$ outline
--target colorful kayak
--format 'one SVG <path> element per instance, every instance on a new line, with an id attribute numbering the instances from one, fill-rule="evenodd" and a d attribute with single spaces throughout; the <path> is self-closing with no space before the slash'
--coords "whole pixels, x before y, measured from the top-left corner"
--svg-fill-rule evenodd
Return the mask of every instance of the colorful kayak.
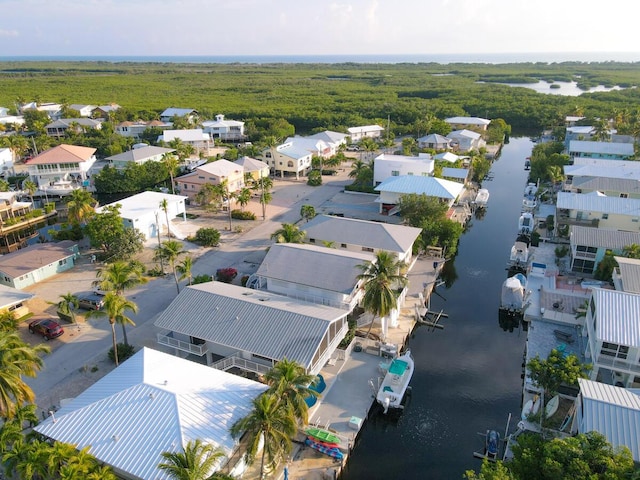
<path id="1" fill-rule="evenodd" d="M 337 443 L 333 443 L 323 442 L 316 439 L 314 437 L 308 436 L 307 439 L 309 439 L 309 440 L 319 444 L 328 448 L 340 448 L 340 445 Z"/>
<path id="2" fill-rule="evenodd" d="M 313 441 L 308 439 L 305 440 L 305 444 L 317 451 L 324 454 L 336 459 L 341 460 L 344 458 L 344 454 L 337 448 L 330 448 L 326 447 L 319 443 Z"/>
<path id="3" fill-rule="evenodd" d="M 331 432 L 326 430 L 315 427 L 310 427 L 305 430 L 305 432 L 308 436 L 312 437 L 317 441 L 328 443 L 334 443 L 339 444 L 341 441 L 339 437 Z"/>

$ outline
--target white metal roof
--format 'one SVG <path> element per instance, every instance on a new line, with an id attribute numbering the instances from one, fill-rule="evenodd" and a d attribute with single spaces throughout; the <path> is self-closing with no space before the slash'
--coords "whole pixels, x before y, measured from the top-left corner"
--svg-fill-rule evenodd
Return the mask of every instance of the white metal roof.
<path id="1" fill-rule="evenodd" d="M 618 263 L 622 284 L 622 290 L 628 292 L 640 294 L 640 260 L 631 258 L 614 256 L 614 258 Z M 640 244 L 640 241 L 635 243 Z"/>
<path id="2" fill-rule="evenodd" d="M 638 319 L 640 315 L 640 295 L 622 291 L 598 288 L 592 288 L 592 294 L 596 307 L 597 325 L 596 332 L 598 339 L 607 342 L 636 348 L 640 348 L 640 323 Z"/>
<path id="3" fill-rule="evenodd" d="M 609 160 L 604 160 L 596 164 L 581 164 L 567 165 L 563 166 L 565 175 L 573 176 L 574 178 L 581 177 L 608 178 L 623 179 L 640 180 L 640 162 Z M 616 165 L 621 162 L 624 165 Z M 607 164 L 612 162 L 612 165 Z M 605 164 L 602 162 L 608 162 Z"/>
<path id="4" fill-rule="evenodd" d="M 415 241 L 421 232 L 420 228 L 342 217 L 327 215 L 318 215 L 305 224 L 301 225 L 300 229 L 306 232 L 306 241 L 313 238 L 317 241 L 330 241 L 339 244 L 345 244 L 372 248 L 376 250 L 382 250 L 395 253 L 404 254 L 410 251 Z"/>
<path id="5" fill-rule="evenodd" d="M 463 180 L 467 178 L 469 174 L 469 170 L 464 168 L 460 168 L 444 167 L 442 170 L 442 176 L 444 177 L 457 178 Z"/>
<path id="6" fill-rule="evenodd" d="M 436 154 L 434 157 L 435 160 L 440 160 L 447 161 L 453 163 L 455 163 L 458 159 L 463 158 L 451 152 L 441 152 L 443 153 Z"/>
<path id="7" fill-rule="evenodd" d="M 450 117 L 445 119 L 444 121 L 451 124 L 459 124 L 478 125 L 485 126 L 490 124 L 491 120 L 486 119 L 478 117 L 472 117 L 458 116 L 456 117 Z"/>
<path id="8" fill-rule="evenodd" d="M 423 194 L 429 196 L 451 200 L 456 199 L 464 189 L 464 185 L 460 183 L 433 177 L 425 177 L 421 176 L 403 175 L 405 176 L 390 177 L 375 188 L 376 191 L 383 192 L 388 192 L 400 194 Z"/>
<path id="9" fill-rule="evenodd" d="M 571 126 L 566 128 L 566 132 L 568 133 L 581 134 L 590 134 L 594 132 L 595 128 L 592 126 Z"/>
<path id="10" fill-rule="evenodd" d="M 462 137 L 469 138 L 475 140 L 479 139 L 481 136 L 481 134 L 465 129 L 461 129 L 463 130 L 458 130 L 450 132 L 447 136 L 447 138 L 453 139 Z"/>
<path id="11" fill-rule="evenodd" d="M 575 157 L 573 160 L 573 166 L 583 166 L 587 165 L 598 166 L 613 169 L 624 168 L 622 169 L 640 170 L 640 161 L 630 160 L 604 159 L 585 157 Z"/>
<path id="12" fill-rule="evenodd" d="M 360 126 L 347 128 L 347 131 L 351 134 L 358 133 L 375 132 L 379 132 L 384 130 L 384 128 L 378 125 L 367 125 L 365 126 Z"/>
<path id="13" fill-rule="evenodd" d="M 267 169 L 269 169 L 269 165 L 259 160 L 247 156 L 243 156 L 232 163 L 234 163 L 242 167 L 245 172 L 260 171 Z"/>
<path id="14" fill-rule="evenodd" d="M 174 149 L 155 146 L 145 146 L 147 147 L 134 148 L 125 152 L 108 157 L 105 159 L 113 161 L 140 161 L 155 156 L 176 151 Z"/>
<path id="15" fill-rule="evenodd" d="M 182 117 L 193 113 L 197 113 L 196 110 L 188 108 L 182 108 L 170 107 L 161 113 L 161 117 L 171 117 L 175 116 Z"/>
<path id="16" fill-rule="evenodd" d="M 187 129 L 183 130 L 164 130 L 163 134 L 159 136 L 163 142 L 169 142 L 175 139 L 179 139 L 185 142 L 201 142 L 204 140 L 210 140 L 209 135 L 204 133 L 202 129 Z"/>
<path id="17" fill-rule="evenodd" d="M 89 452 L 102 462 L 128 473 L 135 478 L 160 480 L 171 478 L 156 467 L 162 460 L 160 453 L 167 451 L 179 452 L 189 440 L 200 439 L 204 442 L 223 449 L 228 456 L 236 445 L 229 432 L 231 424 L 250 413 L 252 400 L 266 389 L 266 385 L 148 348 L 144 348 L 101 379 L 36 427 L 36 431 L 52 439 L 76 445 L 79 449 L 89 446 Z"/>
<path id="18" fill-rule="evenodd" d="M 336 145 L 343 143 L 348 135 L 343 133 L 333 131 L 325 130 L 327 131 L 320 132 L 309 136 L 308 138 L 313 138 L 325 141 L 326 143 Z"/>
<path id="19" fill-rule="evenodd" d="M 175 203 L 184 203 L 188 197 L 184 196 L 152 191 L 146 191 L 139 194 L 134 195 L 101 207 L 97 208 L 96 211 L 101 212 L 107 206 L 121 205 L 120 212 L 120 216 L 124 219 L 137 219 L 151 212 L 157 212 L 161 210 L 160 204 L 163 200 L 167 200 L 168 205 L 172 205 Z"/>
<path id="20" fill-rule="evenodd" d="M 220 159 L 212 162 L 206 163 L 197 167 L 196 172 L 202 172 L 219 177 L 227 177 L 234 173 L 243 172 L 245 167 L 225 159 Z"/>
<path id="21" fill-rule="evenodd" d="M 570 239 L 571 245 L 576 245 L 610 249 L 620 251 L 626 246 L 633 244 L 640 244 L 640 232 L 623 231 L 611 229 L 605 229 L 579 226 L 575 225 L 571 227 Z"/>
<path id="22" fill-rule="evenodd" d="M 237 350 L 250 352 L 270 359 L 279 360 L 285 357 L 309 368 L 326 332 L 332 323 L 347 315 L 348 311 L 322 305 L 309 303 L 281 295 L 251 289 L 214 281 L 184 288 L 176 298 L 160 315 L 155 323 L 157 327 L 202 339 Z"/>
<path id="23" fill-rule="evenodd" d="M 634 155 L 634 148 L 633 144 L 612 142 L 590 141 L 572 140 L 569 144 L 569 153 L 582 153 L 605 154 L 632 156 Z"/>
<path id="24" fill-rule="evenodd" d="M 606 213 L 630 216 L 640 216 L 640 199 L 624 198 L 582 194 L 567 192 L 559 192 L 557 196 L 557 201 L 556 205 L 558 209 L 564 209 L 588 212 Z"/>
<path id="25" fill-rule="evenodd" d="M 597 431 L 606 437 L 608 442 L 614 447 L 625 446 L 629 448 L 635 462 L 640 462 L 640 396 L 627 389 L 584 379 L 579 379 L 580 392 L 582 397 L 582 416 L 579 420 L 579 433 L 586 433 L 592 431 Z"/>

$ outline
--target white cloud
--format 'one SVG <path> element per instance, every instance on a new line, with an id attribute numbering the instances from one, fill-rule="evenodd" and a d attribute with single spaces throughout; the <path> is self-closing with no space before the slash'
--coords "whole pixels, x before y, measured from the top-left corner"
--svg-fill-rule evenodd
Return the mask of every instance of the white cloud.
<path id="1" fill-rule="evenodd" d="M 17 37 L 19 36 L 19 32 L 16 30 L 12 30 L 0 29 L 0 37 Z"/>

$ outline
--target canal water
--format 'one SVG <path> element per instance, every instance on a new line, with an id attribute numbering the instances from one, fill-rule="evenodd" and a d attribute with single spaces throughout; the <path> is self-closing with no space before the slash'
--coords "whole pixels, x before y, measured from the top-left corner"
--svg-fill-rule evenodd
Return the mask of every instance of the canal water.
<path id="1" fill-rule="evenodd" d="M 360 435 L 341 479 L 346 480 L 401 479 L 460 479 L 467 469 L 480 469 L 481 461 L 473 458 L 473 452 L 482 450 L 485 438 L 477 434 L 492 428 L 504 433 L 509 412 L 513 414 L 511 430 L 519 420 L 521 397 L 521 378 L 525 333 L 519 330 L 506 331 L 499 327 L 498 315 L 501 287 L 506 275 L 505 266 L 517 234 L 521 203 L 528 172 L 523 171 L 525 158 L 530 156 L 533 145 L 528 138 L 512 138 L 491 168 L 492 179 L 482 183 L 491 192 L 487 210 L 483 218 L 473 218 L 466 233 L 462 236 L 457 257 L 448 263 L 445 274 L 448 286 L 439 286 L 432 297 L 431 310 L 442 310 L 450 317 L 441 321 L 445 329 L 432 331 L 423 325 L 416 329 L 408 343 L 417 365 L 412 379 L 412 393 L 405 411 L 398 418 L 387 418 L 374 408 Z"/>

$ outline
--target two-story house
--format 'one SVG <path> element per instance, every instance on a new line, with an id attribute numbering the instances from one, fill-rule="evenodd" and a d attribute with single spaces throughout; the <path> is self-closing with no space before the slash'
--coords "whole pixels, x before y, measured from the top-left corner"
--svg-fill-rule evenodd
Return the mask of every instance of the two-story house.
<path id="1" fill-rule="evenodd" d="M 100 130 L 102 127 L 102 121 L 84 117 L 83 117 L 81 118 L 61 118 L 50 123 L 45 127 L 48 136 L 53 137 L 62 137 L 69 131 L 76 133 L 82 133 L 88 130 Z"/>
<path id="2" fill-rule="evenodd" d="M 369 125 L 365 126 L 361 126 L 351 127 L 347 128 L 348 135 L 352 142 L 358 142 L 364 138 L 370 138 L 377 139 L 381 137 L 384 130 L 384 128 L 378 125 Z"/>
<path id="3" fill-rule="evenodd" d="M 640 162 L 632 161 L 591 159 L 581 158 L 576 160 L 574 165 L 564 165 L 565 180 L 562 191 L 580 193 L 600 192 L 606 196 L 616 196 L 624 198 L 640 198 Z"/>
<path id="4" fill-rule="evenodd" d="M 379 185 L 389 178 L 408 175 L 423 176 L 429 176 L 433 174 L 435 163 L 430 154 L 424 153 L 419 153 L 417 157 L 413 156 L 386 154 L 382 154 L 376 157 L 374 161 L 373 187 Z"/>
<path id="5" fill-rule="evenodd" d="M 146 146 L 135 147 L 128 151 L 105 158 L 113 166 L 117 169 L 122 170 L 129 164 L 134 164 L 141 165 L 149 161 L 158 162 L 162 161 L 164 155 L 175 151 L 174 149 L 154 146 Z"/>
<path id="6" fill-rule="evenodd" d="M 583 194 L 564 192 L 559 192 L 557 196 L 555 223 L 556 229 L 561 228 L 565 225 L 576 225 L 619 230 L 640 231 L 640 199 L 619 197 L 608 197 L 598 192 Z"/>
<path id="7" fill-rule="evenodd" d="M 147 121 L 138 120 L 136 121 L 125 121 L 118 124 L 115 128 L 116 133 L 122 136 L 140 139 L 145 131 L 150 128 L 165 130 L 171 128 L 171 124 L 157 120 Z"/>
<path id="8" fill-rule="evenodd" d="M 202 130 L 214 140 L 218 139 L 225 142 L 228 141 L 244 141 L 245 139 L 244 127 L 245 123 L 241 121 L 233 120 L 226 120 L 222 114 L 217 114 L 214 121 L 206 121 L 202 122 Z"/>
<path id="9" fill-rule="evenodd" d="M 171 107 L 164 110 L 160 115 L 160 121 L 165 122 L 171 123 L 174 117 L 186 118 L 191 124 L 195 124 L 198 119 L 198 111 L 194 109 L 188 108 L 181 108 Z"/>
<path id="10" fill-rule="evenodd" d="M 474 150 L 478 150 L 486 146 L 486 143 L 481 134 L 476 132 L 465 129 L 450 132 L 447 136 L 451 141 L 450 145 L 453 150 L 460 152 L 468 152 Z"/>
<path id="11" fill-rule="evenodd" d="M 640 232 L 635 232 L 602 228 L 596 228 L 577 225 L 570 226 L 570 245 L 571 257 L 570 270 L 578 274 L 593 274 L 599 263 L 604 257 L 608 251 L 618 254 L 622 254 L 625 247 L 635 244 L 640 245 Z"/>
<path id="12" fill-rule="evenodd" d="M 316 139 L 296 136 L 287 138 L 284 143 L 268 149 L 262 152 L 261 157 L 264 162 L 268 164 L 271 170 L 275 175 L 279 175 L 283 178 L 287 175 L 295 175 L 296 179 L 307 174 L 312 169 L 312 158 L 315 156 L 329 158 L 332 154 L 332 149 L 325 141 Z"/>
<path id="13" fill-rule="evenodd" d="M 162 134 L 158 138 L 158 142 L 161 144 L 169 144 L 174 140 L 180 140 L 183 144 L 190 145 L 198 152 L 202 151 L 208 154 L 211 143 L 211 139 L 208 134 L 204 133 L 202 129 L 186 129 L 184 130 L 164 130 Z"/>
<path id="14" fill-rule="evenodd" d="M 97 107 L 93 105 L 77 104 L 71 104 L 70 106 L 69 104 L 69 109 L 74 111 L 77 112 L 78 116 L 81 117 L 91 117 L 93 112 Z"/>
<path id="15" fill-rule="evenodd" d="M 241 166 L 225 159 L 221 159 L 216 161 L 204 164 L 199 166 L 191 173 L 176 178 L 176 184 L 179 189 L 181 194 L 187 196 L 193 201 L 204 184 L 218 185 L 226 180 L 228 190 L 232 193 L 241 190 L 244 186 L 244 168 Z"/>
<path id="16" fill-rule="evenodd" d="M 470 128 L 476 131 L 485 131 L 488 127 L 492 120 L 477 117 L 457 116 L 455 117 L 445 118 L 445 122 L 449 124 L 454 130 L 459 129 L 465 129 Z"/>
<path id="17" fill-rule="evenodd" d="M 569 142 L 569 147 L 567 151 L 568 155 L 573 159 L 582 157 L 586 158 L 612 160 L 626 160 L 633 159 L 635 155 L 633 143 L 625 143 L 594 141 L 588 141 L 574 140 Z"/>
<path id="18" fill-rule="evenodd" d="M 96 161 L 95 153 L 97 149 L 88 147 L 62 144 L 45 151 L 27 162 L 30 179 L 38 186 L 40 191 L 50 194 L 64 195 L 70 193 L 73 189 L 90 186 L 89 171 Z"/>
<path id="19" fill-rule="evenodd" d="M 427 176 L 418 176 L 406 175 L 404 176 L 393 176 L 384 181 L 379 185 L 375 187 L 375 191 L 379 192 L 380 196 L 376 201 L 380 206 L 380 213 L 391 215 L 396 213 L 402 196 L 410 194 L 424 195 L 428 197 L 433 197 L 446 204 L 450 207 L 455 203 L 465 189 L 464 185 L 460 183 L 444 179 Z"/>

